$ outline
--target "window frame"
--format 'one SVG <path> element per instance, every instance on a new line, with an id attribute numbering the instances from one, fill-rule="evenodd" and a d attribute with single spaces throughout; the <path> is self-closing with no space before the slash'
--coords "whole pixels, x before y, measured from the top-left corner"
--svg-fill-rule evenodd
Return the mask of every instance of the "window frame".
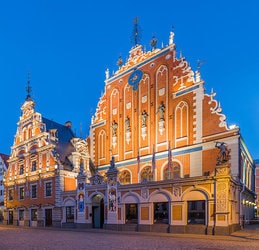
<path id="1" fill-rule="evenodd" d="M 32 160 L 31 163 L 31 172 L 35 172 L 37 169 L 37 161 L 36 160 Z"/>
<path id="2" fill-rule="evenodd" d="M 154 214 L 153 220 L 155 224 L 168 224 L 169 222 L 169 202 L 154 202 L 153 205 L 153 216 Z"/>
<path id="3" fill-rule="evenodd" d="M 10 189 L 8 189 L 8 201 L 13 201 L 14 199 L 14 189 L 12 188 Z"/>
<path id="4" fill-rule="evenodd" d="M 19 188 L 19 200 L 24 200 L 25 198 L 25 188 L 26 187 L 22 186 L 20 187 Z"/>
<path id="5" fill-rule="evenodd" d="M 38 194 L 37 190 L 38 192 L 37 188 L 37 184 L 32 184 L 31 187 L 31 199 L 37 199 L 37 192 Z M 34 192 L 35 191 L 35 196 L 33 196 Z M 35 190 L 34 189 L 35 186 Z"/>
<path id="6" fill-rule="evenodd" d="M 19 221 L 24 221 L 24 211 L 25 213 L 24 209 L 20 209 L 19 212 Z"/>
<path id="7" fill-rule="evenodd" d="M 189 200 L 191 201 L 187 201 L 187 224 L 193 225 L 191 224 L 205 225 L 206 219 L 206 204 L 205 200 Z M 201 209 L 199 205 L 199 203 L 201 205 Z"/>
<path id="8" fill-rule="evenodd" d="M 137 224 L 138 222 L 138 203 L 128 203 L 130 204 L 125 204 L 125 215 L 126 223 L 131 224 Z"/>
<path id="9" fill-rule="evenodd" d="M 38 219 L 38 213 L 37 209 L 31 209 L 31 221 L 37 221 Z"/>
<path id="10" fill-rule="evenodd" d="M 23 164 L 19 166 L 19 175 L 23 175 L 24 173 L 24 165 Z"/>
<path id="11" fill-rule="evenodd" d="M 75 210 L 74 206 L 67 206 L 65 207 L 66 215 L 65 213 L 66 217 L 66 223 L 72 223 L 74 222 L 75 214 Z M 70 216 L 72 218 L 67 218 Z"/>
<path id="12" fill-rule="evenodd" d="M 46 181 L 44 185 L 44 196 L 47 198 L 52 197 L 52 181 Z M 49 185 L 51 186 L 48 186 Z"/>

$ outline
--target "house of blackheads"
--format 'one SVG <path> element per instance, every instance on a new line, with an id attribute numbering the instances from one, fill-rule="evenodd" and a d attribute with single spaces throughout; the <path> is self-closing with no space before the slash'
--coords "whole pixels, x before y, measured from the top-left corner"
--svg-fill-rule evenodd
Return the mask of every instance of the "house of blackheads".
<path id="1" fill-rule="evenodd" d="M 44 117 L 35 110 L 35 103 L 30 94 L 31 89 L 28 82 L 26 99 L 21 107 L 22 112 L 17 125 L 17 130 L 8 163 L 9 167 L 5 177 L 4 223 L 21 226 L 40 227 L 59 227 L 100 228 L 113 230 L 144 231 L 176 233 L 228 234 L 240 229 L 245 220 L 253 218 L 255 201 L 254 184 L 255 164 L 242 138 L 239 127 L 228 125 L 219 103 L 215 98 L 215 92 L 206 93 L 199 69 L 194 72 L 184 57 L 177 56 L 173 30 L 169 34 L 168 45 L 156 48 L 156 39 L 152 38 L 150 51 L 145 51 L 139 41 L 137 34 L 127 60 L 119 58 L 117 71 L 110 75 L 108 68 L 105 73 L 105 89 L 98 102 L 95 113 L 91 120 L 89 135 L 86 139 L 76 137 L 71 128 L 71 122 L 62 125 Z"/>

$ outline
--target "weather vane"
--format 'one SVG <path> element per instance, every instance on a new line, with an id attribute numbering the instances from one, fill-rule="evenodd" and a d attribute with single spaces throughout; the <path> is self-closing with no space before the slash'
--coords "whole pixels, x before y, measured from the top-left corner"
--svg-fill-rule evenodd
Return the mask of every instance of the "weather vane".
<path id="1" fill-rule="evenodd" d="M 26 100 L 30 99 L 31 98 L 30 94 L 32 90 L 32 89 L 30 85 L 30 72 L 28 72 L 28 77 L 26 89 L 27 95 Z"/>
<path id="2" fill-rule="evenodd" d="M 134 26 L 133 30 L 132 37 L 133 46 L 136 47 L 139 43 L 141 39 L 141 31 L 140 27 L 138 23 L 138 17 L 135 17 L 133 24 L 134 22 Z"/>

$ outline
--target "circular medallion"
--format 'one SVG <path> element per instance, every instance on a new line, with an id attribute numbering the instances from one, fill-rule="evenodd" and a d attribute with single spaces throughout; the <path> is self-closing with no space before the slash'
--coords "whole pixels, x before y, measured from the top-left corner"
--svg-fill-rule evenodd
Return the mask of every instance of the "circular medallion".
<path id="1" fill-rule="evenodd" d="M 133 89 L 136 90 L 138 86 L 138 84 L 142 78 L 143 74 L 142 70 L 137 70 L 133 71 L 130 75 L 128 79 L 128 83 L 132 86 L 133 86 Z"/>

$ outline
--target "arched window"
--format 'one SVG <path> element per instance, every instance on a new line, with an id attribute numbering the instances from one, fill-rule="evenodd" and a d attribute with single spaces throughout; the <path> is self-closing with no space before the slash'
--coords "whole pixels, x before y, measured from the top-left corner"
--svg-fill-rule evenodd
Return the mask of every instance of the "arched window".
<path id="1" fill-rule="evenodd" d="M 143 168 L 141 172 L 141 182 L 146 181 L 153 181 L 153 174 L 151 170 L 151 166 L 147 166 Z"/>
<path id="2" fill-rule="evenodd" d="M 182 101 L 177 106 L 175 112 L 176 120 L 175 118 L 176 123 L 175 128 L 176 134 L 176 138 L 182 138 L 187 136 L 188 130 L 188 105 L 187 103 Z"/>
<path id="3" fill-rule="evenodd" d="M 172 162 L 172 166 L 168 168 L 168 165 L 165 169 L 164 167 L 164 179 L 166 180 L 170 179 L 174 179 L 181 178 L 181 168 L 179 164 L 180 163 L 174 162 Z"/>
<path id="4" fill-rule="evenodd" d="M 98 140 L 99 148 L 98 147 L 99 155 L 99 159 L 104 159 L 105 157 L 106 141 L 105 142 L 106 134 L 104 130 L 103 130 L 101 131 L 100 131 Z"/>
<path id="5" fill-rule="evenodd" d="M 129 171 L 127 170 L 122 171 L 119 175 L 119 180 L 121 184 L 130 184 L 131 182 L 131 175 Z"/>

